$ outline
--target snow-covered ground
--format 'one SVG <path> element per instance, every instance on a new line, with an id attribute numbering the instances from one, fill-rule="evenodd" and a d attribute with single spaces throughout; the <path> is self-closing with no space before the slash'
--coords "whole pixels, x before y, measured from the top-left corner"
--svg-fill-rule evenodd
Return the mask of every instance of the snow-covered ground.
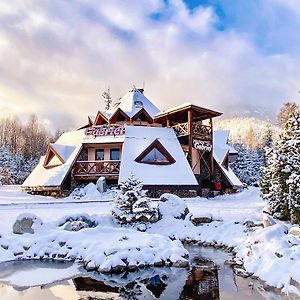
<path id="1" fill-rule="evenodd" d="M 71 196 L 60 200 L 49 197 L 33 196 L 20 191 L 18 187 L 0 187 L 0 244 L 4 244 L 14 251 L 5 250 L 0 246 L 0 262 L 14 258 L 12 251 L 27 252 L 19 249 L 26 245 L 31 245 L 26 255 L 43 254 L 48 252 L 79 256 L 91 262 L 91 266 L 105 264 L 105 266 L 121 264 L 120 258 L 131 258 L 133 264 L 148 258 L 144 256 L 137 258 L 140 253 L 148 253 L 150 262 L 155 262 L 154 257 L 160 252 L 160 259 L 170 258 L 174 253 L 173 262 L 186 254 L 178 241 L 172 242 L 169 237 L 185 240 L 191 240 L 234 247 L 237 263 L 243 262 L 247 271 L 261 278 L 271 285 L 282 289 L 286 292 L 292 292 L 300 295 L 297 289 L 300 279 L 300 237 L 289 233 L 291 225 L 280 223 L 264 228 L 260 226 L 250 227 L 245 225 L 260 225 L 263 221 L 262 209 L 265 204 L 261 199 L 257 188 L 249 188 L 238 194 L 220 196 L 213 199 L 196 198 L 184 199 L 191 213 L 183 220 L 174 218 L 171 213 L 158 222 L 150 226 L 145 233 L 139 232 L 134 229 L 122 228 L 111 220 L 110 210 L 113 204 L 112 194 L 107 194 L 101 197 L 91 188 L 83 198 L 75 199 Z M 44 227 L 37 230 L 35 234 L 16 235 L 12 233 L 12 226 L 16 219 L 21 213 L 33 213 L 43 220 Z M 87 214 L 98 223 L 97 227 L 84 229 L 78 232 L 67 232 L 58 227 L 58 220 L 65 216 Z M 192 214 L 196 217 L 210 216 L 214 221 L 200 226 L 194 226 L 190 220 Z M 109 262 L 102 254 L 106 251 L 113 253 Z M 67 243 L 59 248 L 59 242 Z"/>

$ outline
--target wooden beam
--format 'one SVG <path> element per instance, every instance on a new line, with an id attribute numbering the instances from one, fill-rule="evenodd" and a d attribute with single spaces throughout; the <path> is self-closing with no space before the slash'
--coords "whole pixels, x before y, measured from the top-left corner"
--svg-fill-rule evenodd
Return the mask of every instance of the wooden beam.
<path id="1" fill-rule="evenodd" d="M 190 162 L 192 165 L 192 151 L 193 135 L 193 113 L 192 109 L 189 109 L 188 112 L 188 140 L 189 152 L 189 156 Z"/>
<path id="2" fill-rule="evenodd" d="M 211 170 L 212 178 L 215 178 L 214 164 L 213 149 L 214 145 L 213 144 L 213 125 L 212 118 L 210 118 L 210 119 L 209 123 L 210 121 L 211 131 L 211 143 L 212 147 L 210 155 L 211 163 Z"/>

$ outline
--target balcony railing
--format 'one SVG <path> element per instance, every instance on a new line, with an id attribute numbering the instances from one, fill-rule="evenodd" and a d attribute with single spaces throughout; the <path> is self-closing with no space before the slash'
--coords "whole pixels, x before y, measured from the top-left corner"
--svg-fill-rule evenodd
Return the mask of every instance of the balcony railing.
<path id="1" fill-rule="evenodd" d="M 81 177 L 89 177 L 110 176 L 115 176 L 119 174 L 120 170 L 120 160 L 101 160 L 97 161 L 77 161 L 75 164 L 74 172 L 74 176 Z"/>
<path id="2" fill-rule="evenodd" d="M 203 125 L 200 123 L 197 122 L 193 123 L 193 135 L 199 138 L 206 139 L 211 139 L 211 126 L 207 125 Z M 177 124 L 173 126 L 172 127 L 178 137 L 185 136 L 189 135 L 188 126 L 188 122 L 184 123 Z"/>

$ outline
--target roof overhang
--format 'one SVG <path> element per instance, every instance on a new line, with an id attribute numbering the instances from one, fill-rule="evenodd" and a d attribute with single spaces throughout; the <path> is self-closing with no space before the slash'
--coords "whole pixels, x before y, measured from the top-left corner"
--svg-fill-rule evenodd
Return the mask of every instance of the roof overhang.
<path id="1" fill-rule="evenodd" d="M 160 119 L 164 117 L 170 116 L 183 112 L 191 110 L 195 113 L 195 117 L 200 116 L 204 117 L 205 118 L 212 118 L 217 117 L 223 115 L 221 114 L 223 113 L 208 109 L 189 103 L 178 106 L 171 109 L 161 112 L 156 115 L 154 119 L 156 120 Z"/>

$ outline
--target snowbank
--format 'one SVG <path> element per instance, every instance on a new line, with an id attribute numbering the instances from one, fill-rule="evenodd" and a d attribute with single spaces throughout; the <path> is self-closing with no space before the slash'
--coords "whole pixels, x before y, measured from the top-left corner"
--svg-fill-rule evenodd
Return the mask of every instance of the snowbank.
<path id="1" fill-rule="evenodd" d="M 101 272 L 120 271 L 128 269 L 134 269 L 141 266 L 163 265 L 167 263 L 174 266 L 186 266 L 188 262 L 185 258 L 187 257 L 188 253 L 183 247 L 180 241 L 171 241 L 168 237 L 158 234 L 143 233 L 133 229 L 117 227 L 112 221 L 98 219 L 98 226 L 89 228 L 85 228 L 78 231 L 70 231 L 64 230 L 64 226 L 57 226 L 57 222 L 45 223 L 37 229 L 34 234 L 23 234 L 21 237 L 13 234 L 0 238 L 0 262 L 17 259 L 47 259 L 78 260 L 83 262 L 87 269 L 94 269 Z M 65 216 L 65 220 L 70 219 Z"/>
<path id="2" fill-rule="evenodd" d="M 104 202 L 100 203 L 93 202 L 84 204 L 66 203 L 58 205 L 29 205 L 10 208 L 6 206 L 0 207 L 0 261 L 6 261 L 18 258 L 47 257 L 58 259 L 71 259 L 76 258 L 85 262 L 88 268 L 98 268 L 106 270 L 121 263 L 120 268 L 124 268 L 124 262 L 140 265 L 144 262 L 153 264 L 161 259 L 182 259 L 186 253 L 179 241 L 171 241 L 169 237 L 183 241 L 191 241 L 206 245 L 223 246 L 234 250 L 236 254 L 235 263 L 239 264 L 244 263 L 245 270 L 264 280 L 270 285 L 281 288 L 285 292 L 299 292 L 295 289 L 300 282 L 300 231 L 298 227 L 278 222 L 273 225 L 263 229 L 262 225 L 263 219 L 262 210 L 265 204 L 260 198 L 258 188 L 249 188 L 237 194 L 220 196 L 213 199 L 198 198 L 188 199 L 184 201 L 190 212 L 182 219 L 177 219 L 178 214 L 172 209 L 178 207 L 179 216 L 186 206 L 181 201 L 173 200 L 174 207 L 169 210 L 160 205 L 162 213 L 162 219 L 148 227 L 146 232 L 140 232 L 135 229 L 123 228 L 113 222 L 110 214 L 111 204 Z M 28 211 L 35 214 L 43 219 L 43 225 L 39 227 L 34 234 L 12 235 L 12 226 L 19 214 Z M 63 230 L 63 225 L 67 221 L 88 218 L 96 227 L 83 229 L 76 232 Z M 213 222 L 195 227 L 189 219 L 193 216 L 209 216 Z M 29 200 L 39 196 L 27 195 Z M 21 193 L 24 202 L 26 196 Z M 97 215 L 90 216 L 96 211 Z"/>

